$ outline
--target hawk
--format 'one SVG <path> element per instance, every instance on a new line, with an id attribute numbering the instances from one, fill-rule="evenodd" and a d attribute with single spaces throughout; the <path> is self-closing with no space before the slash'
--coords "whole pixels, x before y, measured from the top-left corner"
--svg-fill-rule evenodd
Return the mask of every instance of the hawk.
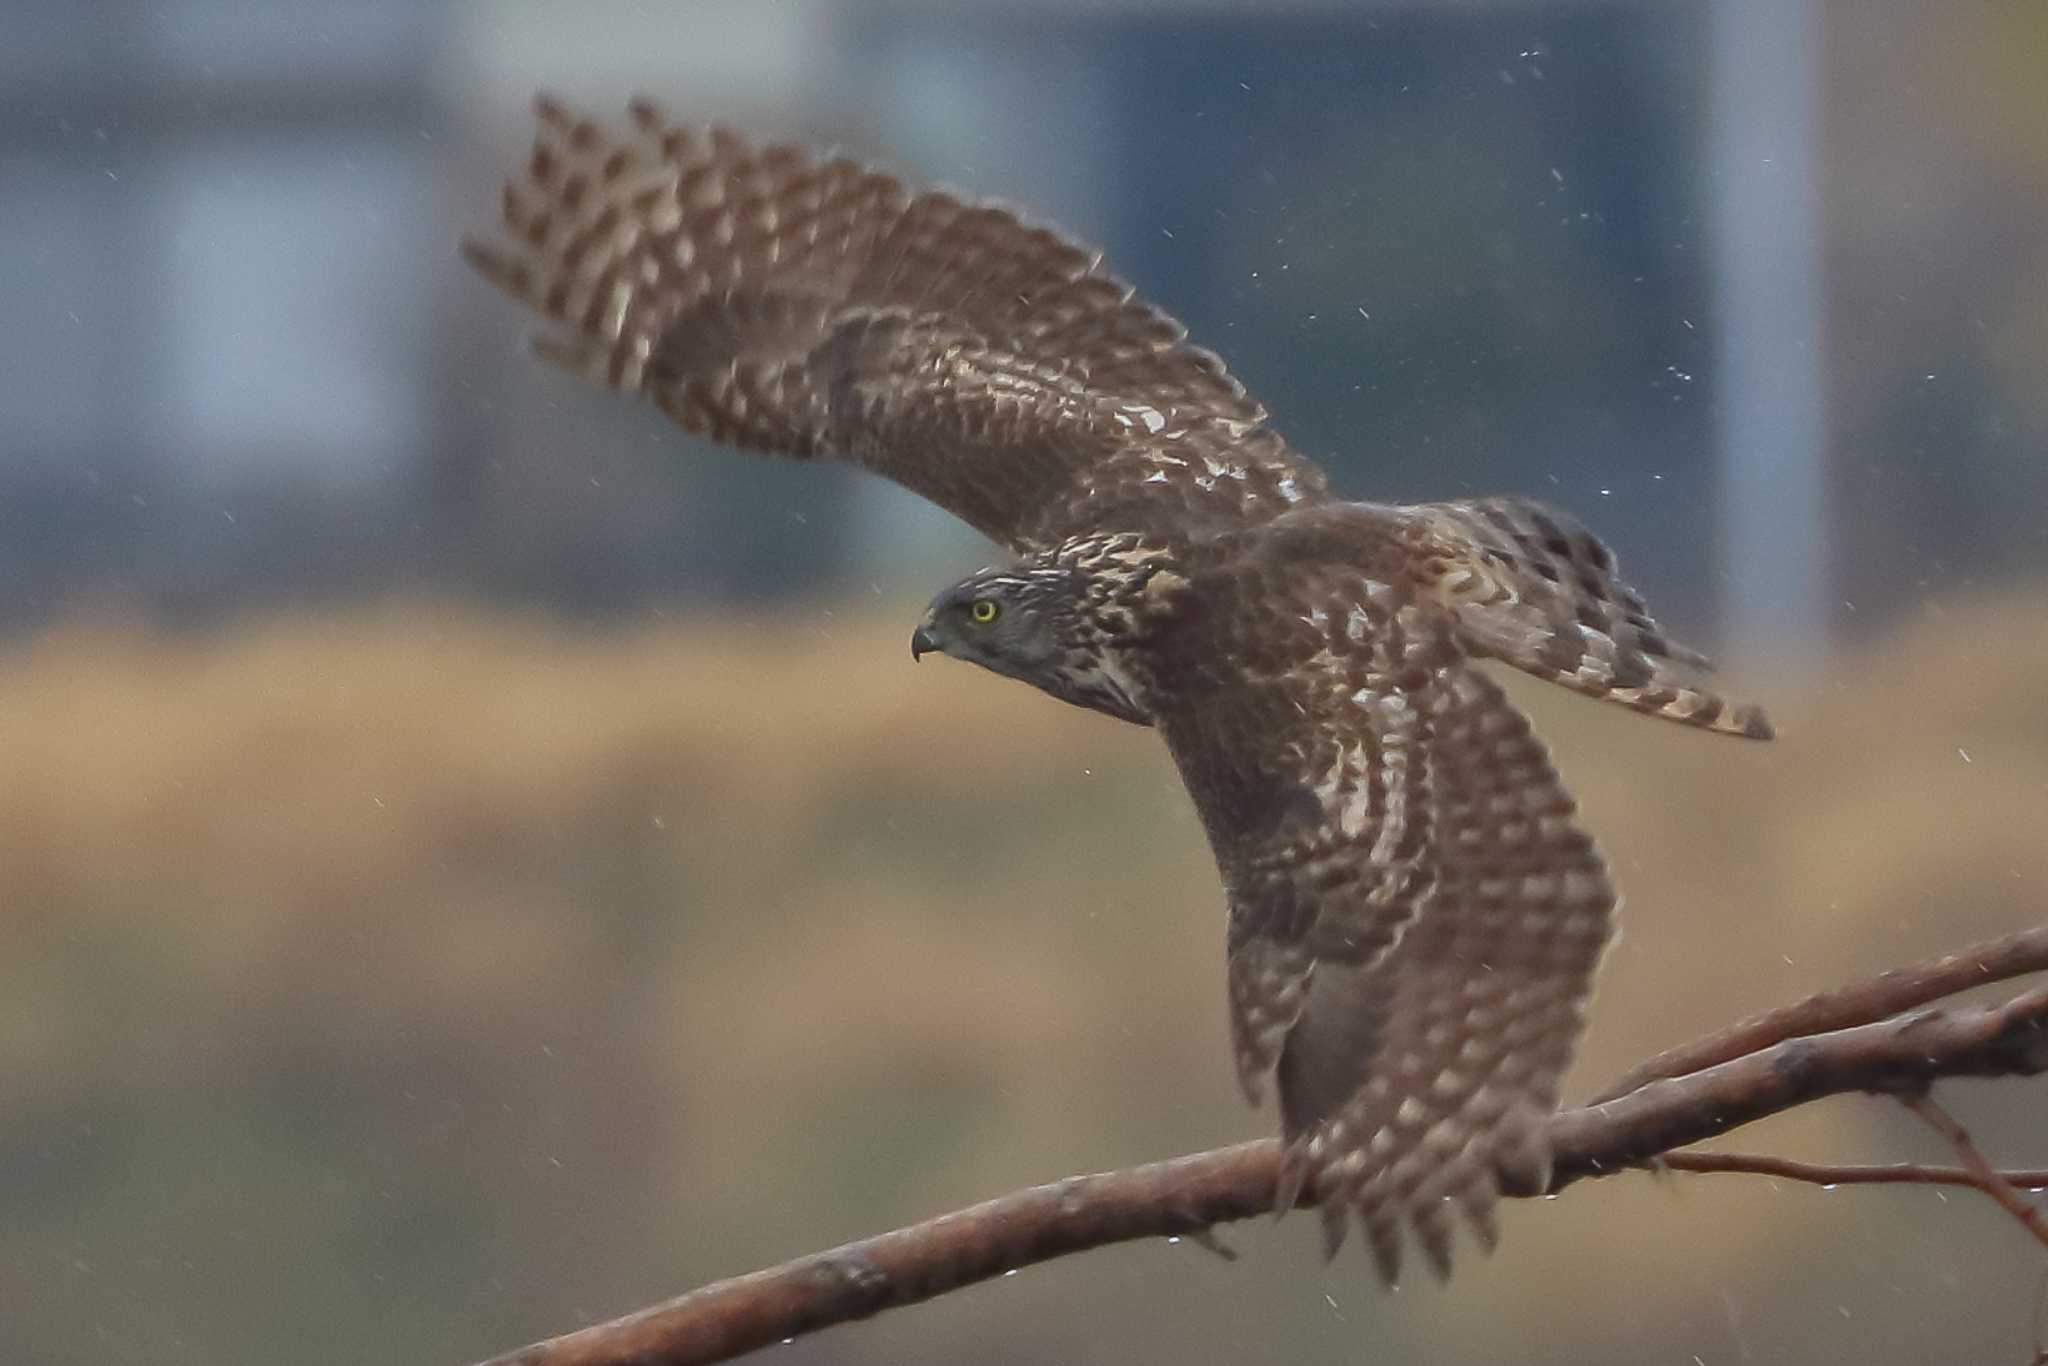
<path id="1" fill-rule="evenodd" d="M 616 134 L 542 97 L 532 157 L 502 195 L 508 246 L 466 240 L 464 254 L 492 283 L 560 326 L 534 343 L 541 356 L 602 386 L 645 396 L 687 430 L 749 451 L 851 461 L 927 497 L 1018 556 L 939 592 L 911 637 L 911 654 L 946 653 L 1162 735 L 1211 843 L 1227 899 L 1227 986 L 1237 1077 L 1253 1105 L 1274 1080 L 1286 1157 L 1278 1210 L 1314 1189 L 1332 1257 L 1355 1220 L 1390 1283 L 1410 1228 L 1438 1275 L 1448 1275 L 1456 1210 L 1490 1249 L 1503 1180 L 1526 1190 L 1547 1182 L 1546 1132 L 1618 902 L 1605 865 L 1530 725 L 1474 661 L 1494 659 L 1576 691 L 1719 734 L 1769 738 L 1764 714 L 1704 688 L 1705 659 L 1668 639 L 1599 540 L 1566 514 L 1514 497 L 1395 506 L 1339 499 L 1215 356 L 1068 238 L 999 206 L 906 186 L 856 162 L 676 125 L 643 100 Z"/>

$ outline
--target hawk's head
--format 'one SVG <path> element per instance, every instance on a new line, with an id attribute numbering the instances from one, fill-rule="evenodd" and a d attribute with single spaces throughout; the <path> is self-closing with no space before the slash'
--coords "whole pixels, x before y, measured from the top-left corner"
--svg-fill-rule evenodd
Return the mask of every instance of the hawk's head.
<path id="1" fill-rule="evenodd" d="M 1131 683 L 1105 638 L 1083 569 L 1070 563 L 1040 562 L 1004 569 L 985 569 L 940 592 L 910 639 L 913 658 L 937 651 L 1028 683 L 1061 699 L 1144 725 L 1148 719 L 1134 700 Z"/>

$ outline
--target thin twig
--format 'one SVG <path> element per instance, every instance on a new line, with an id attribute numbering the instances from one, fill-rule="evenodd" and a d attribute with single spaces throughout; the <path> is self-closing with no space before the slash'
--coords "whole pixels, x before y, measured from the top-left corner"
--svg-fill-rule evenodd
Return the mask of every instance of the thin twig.
<path id="1" fill-rule="evenodd" d="M 899 1230 L 709 1286 L 653 1308 L 495 1358 L 490 1366 L 666 1366 L 717 1361 L 786 1338 L 910 1303 L 1060 1255 L 1127 1240 L 1195 1234 L 1215 1224 L 1268 1213 L 1275 1198 L 1282 1154 L 1278 1141 L 1265 1140 L 1120 1171 L 1070 1179 L 1013 1194 Z M 1554 1158 L 1552 1192 L 1575 1180 L 1627 1170 L 1649 1158 L 1826 1095 L 1849 1091 L 1910 1089 L 1946 1075 L 2034 1075 L 2048 1070 L 2048 988 L 1994 1006 L 1950 1008 L 1781 1043 L 1679 1078 L 1652 1082 L 1613 1102 L 1559 1113 L 1547 1127 Z M 1521 1197 L 1545 1192 L 1515 1188 Z"/>
<path id="2" fill-rule="evenodd" d="M 1898 1094 L 1898 1102 L 1918 1116 L 1950 1143 L 1973 1179 L 1973 1183 L 2015 1218 L 2044 1248 L 2048 1248 L 2048 1223 L 2039 1207 L 2027 1199 L 2013 1183 L 1991 1165 L 1964 1126 L 1925 1091 Z"/>
<path id="3" fill-rule="evenodd" d="M 1816 994 L 1793 1004 L 1761 1013 L 1695 1043 L 1665 1051 L 1630 1071 L 1588 1103 L 1595 1105 L 1610 1101 L 1652 1081 L 1681 1076 L 1792 1038 L 1876 1022 L 1977 986 L 2048 969 L 2048 924 L 1981 943 L 1936 959 L 1895 970 L 1840 990 Z"/>
<path id="4" fill-rule="evenodd" d="M 2037 1293 L 2034 1328 L 2034 1353 L 2031 1366 L 2048 1366 L 2048 1272 L 2044 1274 Z"/>
<path id="5" fill-rule="evenodd" d="M 1944 1167 L 1913 1163 L 1877 1164 L 1819 1164 L 1765 1154 L 1686 1150 L 1664 1154 L 1652 1160 L 1658 1167 L 1691 1173 L 1731 1173 L 1761 1175 L 1828 1187 L 1865 1184 L 1923 1184 L 1980 1187 L 1979 1177 L 1960 1167 Z M 2000 1170 L 2000 1177 L 2020 1188 L 2048 1187 L 2048 1169 Z"/>

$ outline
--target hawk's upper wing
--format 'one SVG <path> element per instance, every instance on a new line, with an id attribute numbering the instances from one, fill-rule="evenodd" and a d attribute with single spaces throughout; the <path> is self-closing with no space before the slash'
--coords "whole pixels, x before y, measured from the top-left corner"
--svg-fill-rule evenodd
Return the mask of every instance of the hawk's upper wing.
<path id="1" fill-rule="evenodd" d="M 1567 514 L 1531 499 L 1498 497 L 1391 509 L 1406 525 L 1414 569 L 1426 592 L 1453 609 L 1465 647 L 1576 691 L 1684 724 L 1752 739 L 1772 739 L 1772 726 L 1759 706 L 1730 701 L 1703 684 L 1710 665 L 1703 656 L 1671 640 L 1648 612 L 1645 602 L 1619 577 L 1614 555 L 1598 538 Z"/>
<path id="2" fill-rule="evenodd" d="M 1554 1106 L 1617 900 L 1597 851 L 1573 822 L 1574 805 L 1524 719 L 1464 658 L 1450 613 L 1403 583 L 1352 563 L 1296 562 L 1270 541 L 1261 553 L 1196 577 L 1188 617 L 1165 648 L 1176 685 L 1159 722 L 1206 826 L 1229 895 L 1229 985 L 1239 1076 L 1254 1099 L 1266 1072 L 1277 1074 L 1292 1193 L 1307 1179 L 1319 1190 L 1331 1252 L 1356 1214 L 1389 1281 L 1397 1272 L 1403 1222 L 1413 1226 L 1439 1272 L 1449 1268 L 1450 1201 L 1463 1209 L 1489 1245 L 1500 1171 L 1541 1182 L 1549 1164 L 1542 1125 Z"/>
<path id="3" fill-rule="evenodd" d="M 464 253 L 494 283 L 570 329 L 539 344 L 545 356 L 601 384 L 646 394 L 688 430 L 753 450 L 849 458 L 930 498 L 1012 549 L 1042 547 L 1105 524 L 1182 534 L 1256 520 L 1324 495 L 1323 475 L 1264 426 L 1265 413 L 1210 352 L 1187 344 L 1183 328 L 1102 270 L 1098 256 L 1005 210 L 934 192 L 911 195 L 894 179 L 843 159 L 818 162 L 794 146 L 756 147 L 720 129 L 701 136 L 670 126 L 649 103 L 633 103 L 631 133 L 619 139 L 543 99 L 538 140 L 526 173 L 504 190 L 509 249 L 467 240 Z"/>

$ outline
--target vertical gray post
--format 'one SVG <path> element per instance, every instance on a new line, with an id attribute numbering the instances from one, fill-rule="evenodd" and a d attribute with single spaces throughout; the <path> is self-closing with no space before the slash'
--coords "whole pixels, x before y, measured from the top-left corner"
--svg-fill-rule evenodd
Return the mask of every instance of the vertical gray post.
<path id="1" fill-rule="evenodd" d="M 1711 0 L 1711 182 L 1721 449 L 1719 514 L 1725 637 L 1744 652 L 1771 652 L 1793 662 L 1818 663 L 1826 648 L 1829 562 L 1817 166 L 1816 6 L 1809 0 Z"/>

